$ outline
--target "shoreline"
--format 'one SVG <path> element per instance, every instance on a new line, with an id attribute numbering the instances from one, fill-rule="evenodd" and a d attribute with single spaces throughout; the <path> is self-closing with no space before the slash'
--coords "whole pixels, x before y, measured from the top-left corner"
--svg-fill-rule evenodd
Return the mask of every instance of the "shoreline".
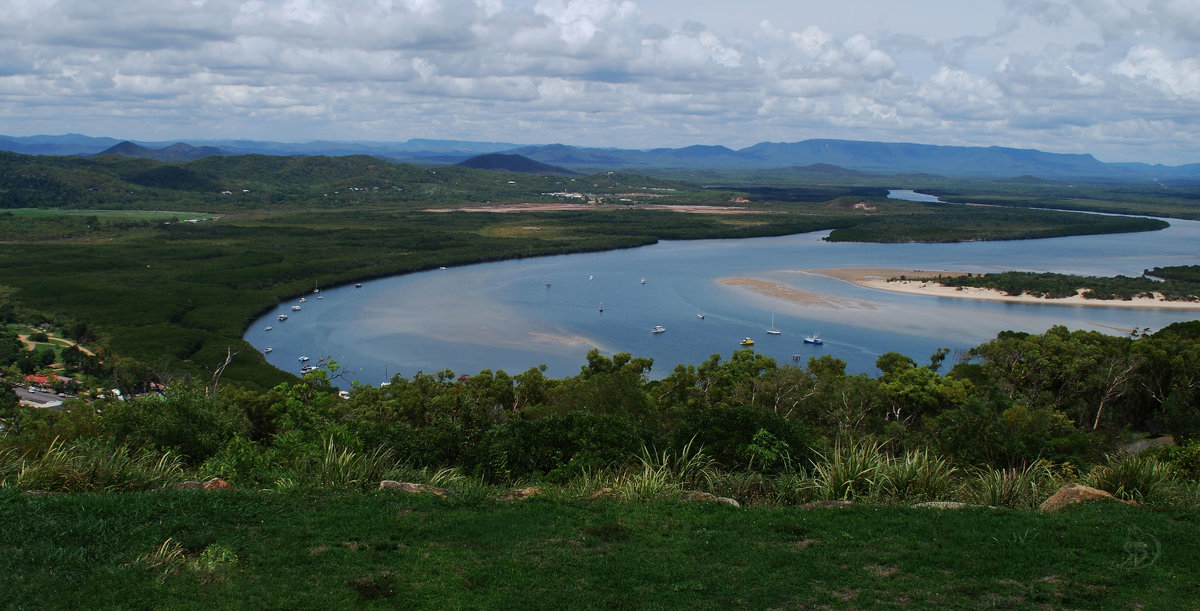
<path id="1" fill-rule="evenodd" d="M 812 269 L 805 272 L 841 279 L 865 288 L 917 295 L 958 299 L 981 300 L 1024 304 L 1187 310 L 1200 310 L 1200 302 L 1170 301 L 1158 298 L 1137 297 L 1131 300 L 1109 299 L 1088 299 L 1079 295 L 1062 298 L 1051 298 L 1037 297 L 1025 294 L 1017 296 L 1005 294 L 998 290 L 986 288 L 944 286 L 936 281 L 936 276 L 958 276 L 968 272 L 940 270 L 917 270 L 874 268 L 844 268 L 840 269 Z M 908 280 L 890 280 L 904 275 Z"/>

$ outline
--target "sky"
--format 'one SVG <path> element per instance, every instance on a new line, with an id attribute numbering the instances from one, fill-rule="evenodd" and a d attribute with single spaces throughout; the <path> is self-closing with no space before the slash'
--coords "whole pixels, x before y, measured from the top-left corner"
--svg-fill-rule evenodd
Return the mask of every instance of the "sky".
<path id="1" fill-rule="evenodd" d="M 736 149 L 762 142 L 791 142 L 814 138 L 1029 148 L 1062 153 L 1091 153 L 1104 162 L 1200 163 L 1200 0 L 528 0 L 0 0 L 0 134 L 15 136 L 73 133 L 149 141 L 237 138 L 291 142 L 318 140 L 400 141 L 418 138 L 629 148 L 723 145 Z"/>

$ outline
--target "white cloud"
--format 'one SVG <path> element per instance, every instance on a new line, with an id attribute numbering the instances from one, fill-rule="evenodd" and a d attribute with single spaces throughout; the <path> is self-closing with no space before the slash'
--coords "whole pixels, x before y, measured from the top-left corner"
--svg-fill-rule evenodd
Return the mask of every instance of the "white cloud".
<path id="1" fill-rule="evenodd" d="M 646 147 L 700 143 L 742 146 L 762 140 L 797 140 L 815 136 L 1040 147 L 1050 150 L 1148 150 L 1132 134 L 1138 126 L 1154 130 L 1163 151 L 1184 156 L 1200 138 L 1194 108 L 1200 97 L 1200 4 L 1193 0 L 982 0 L 969 6 L 941 0 L 898 8 L 882 0 L 858 0 L 801 10 L 785 0 L 747 0 L 738 4 L 699 1 L 694 10 L 668 12 L 661 5 L 631 0 L 203 0 L 0 0 L 7 35 L 0 42 L 0 106 L 7 134 L 99 132 L 134 138 L 184 138 L 213 135 L 273 139 L 445 137 Z"/>

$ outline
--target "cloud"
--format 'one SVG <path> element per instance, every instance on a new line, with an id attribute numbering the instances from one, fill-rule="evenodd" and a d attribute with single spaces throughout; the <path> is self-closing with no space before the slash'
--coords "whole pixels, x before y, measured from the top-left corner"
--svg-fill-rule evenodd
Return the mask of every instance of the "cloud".
<path id="1" fill-rule="evenodd" d="M 1200 95 L 1200 4 L 1184 0 L 983 0 L 970 11 L 946 9 L 946 2 L 907 6 L 902 28 L 888 29 L 884 18 L 896 9 L 880 0 L 864 0 L 804 12 L 763 0 L 735 5 L 698 5 L 686 20 L 648 19 L 646 9 L 658 6 L 628 0 L 115 0 L 0 0 L 7 28 L 0 46 L 0 108 L 10 133 L 103 131 L 126 138 L 179 138 L 212 135 L 277 139 L 435 137 L 636 146 L 708 144 L 747 145 L 759 140 L 793 140 L 821 136 L 975 144 L 1036 145 L 1052 150 L 1118 147 L 1131 141 L 1132 126 L 1150 125 L 1167 139 L 1162 149 L 1184 151 L 1200 137 L 1193 110 Z"/>

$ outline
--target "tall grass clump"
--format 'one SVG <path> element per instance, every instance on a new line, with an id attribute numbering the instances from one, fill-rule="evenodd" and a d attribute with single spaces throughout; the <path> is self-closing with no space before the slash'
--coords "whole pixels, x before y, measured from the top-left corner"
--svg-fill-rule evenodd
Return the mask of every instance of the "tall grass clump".
<path id="1" fill-rule="evenodd" d="M 395 470 L 397 463 L 391 450 L 380 447 L 364 452 L 357 452 L 337 445 L 331 436 L 326 442 L 324 455 L 316 474 L 320 484 L 335 488 L 365 490 L 377 485 L 391 471 Z"/>
<path id="2" fill-rule="evenodd" d="M 704 453 L 702 448 L 693 447 L 694 438 L 674 453 L 670 450 L 656 451 L 643 446 L 638 458 L 640 465 L 626 470 L 617 477 L 613 487 L 624 499 L 647 499 L 674 495 L 688 489 L 708 489 L 719 473 L 716 462 Z"/>
<path id="3" fill-rule="evenodd" d="M 170 452 L 158 452 L 146 449 L 135 451 L 124 445 L 113 446 L 94 440 L 82 440 L 68 443 L 56 438 L 44 452 L 23 454 L 18 459 L 15 453 L 7 452 L 0 458 L 4 460 L 4 483 L 25 490 L 42 490 L 63 492 L 149 490 L 159 488 L 183 479 L 183 468 L 181 458 Z"/>
<path id="4" fill-rule="evenodd" d="M 950 464 L 946 459 L 924 449 L 907 451 L 903 456 L 890 459 L 882 466 L 882 473 L 880 477 L 880 492 L 891 500 L 908 503 L 941 500 L 946 500 L 952 494 L 958 469 Z"/>
<path id="5" fill-rule="evenodd" d="M 1086 479 L 1088 485 L 1108 492 L 1123 499 L 1152 504 L 1165 498 L 1168 492 L 1179 486 L 1179 482 L 1171 465 L 1148 456 L 1136 455 L 1108 456 L 1105 464 L 1097 466 L 1091 470 Z"/>
<path id="6" fill-rule="evenodd" d="M 1035 508 L 1057 488 L 1058 480 L 1050 463 L 1040 459 L 1023 467 L 1000 469 L 989 467 L 979 469 L 967 484 L 967 496 L 971 501 L 988 506 L 1027 509 Z"/>
<path id="7" fill-rule="evenodd" d="M 837 443 L 828 457 L 818 453 L 819 461 L 814 461 L 812 474 L 815 497 L 824 500 L 850 500 L 875 497 L 881 489 L 887 463 L 887 458 L 883 451 L 882 443 L 859 441 L 847 444 Z"/>

